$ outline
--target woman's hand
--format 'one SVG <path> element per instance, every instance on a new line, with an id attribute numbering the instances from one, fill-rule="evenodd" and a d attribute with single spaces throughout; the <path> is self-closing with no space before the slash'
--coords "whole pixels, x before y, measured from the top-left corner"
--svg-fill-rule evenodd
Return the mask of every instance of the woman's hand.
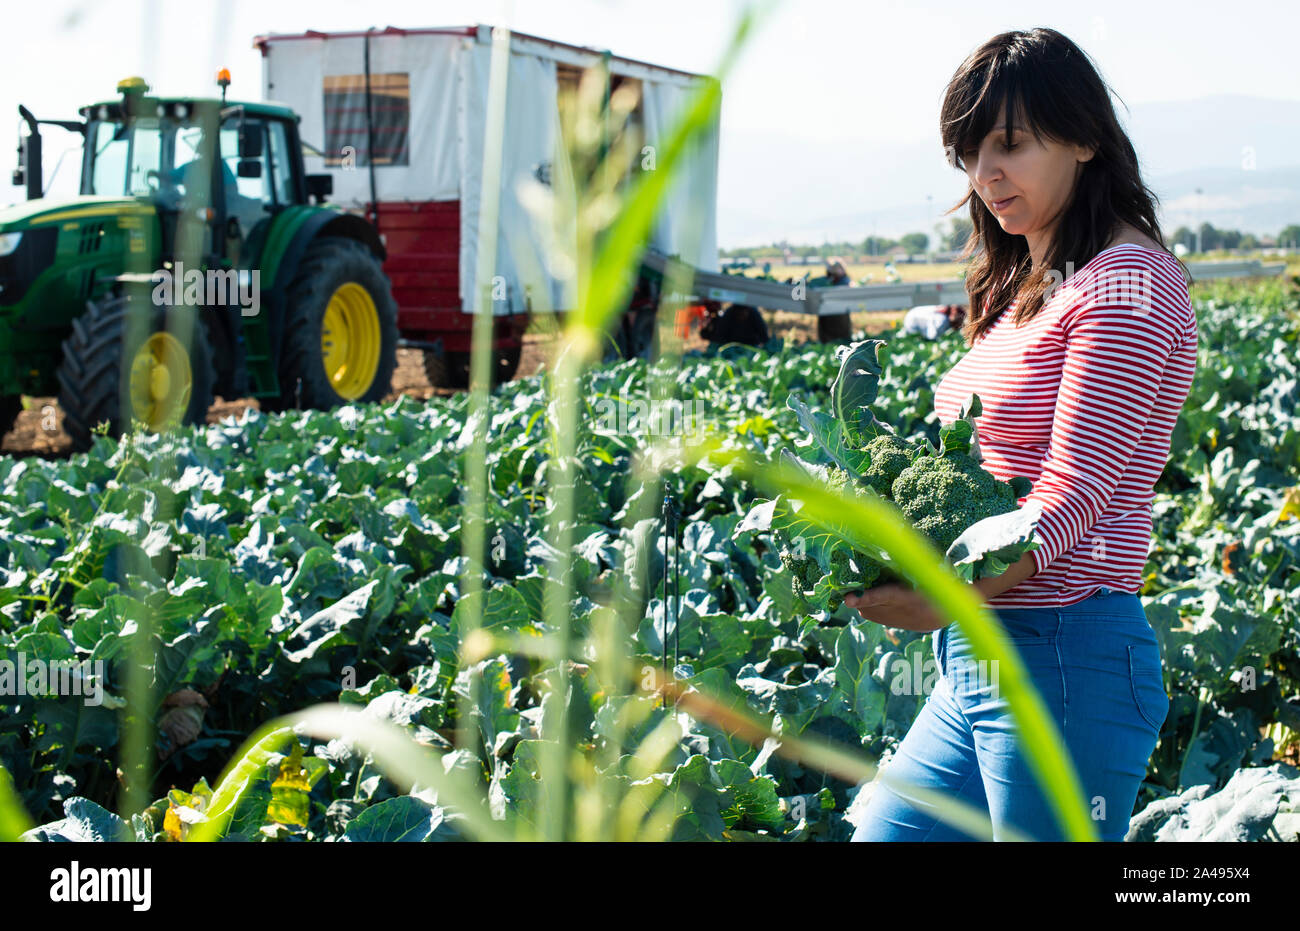
<path id="1" fill-rule="evenodd" d="M 868 620 L 904 631 L 931 632 L 952 623 L 935 609 L 935 603 L 921 593 L 904 585 L 889 583 L 854 594 L 846 594 L 843 602 Z M 996 579 L 977 579 L 972 583 L 963 583 L 981 603 L 996 595 L 999 587 Z"/>
<path id="2" fill-rule="evenodd" d="M 857 609 L 864 618 L 887 627 L 922 632 L 929 632 L 948 625 L 950 621 L 935 610 L 931 601 L 923 594 L 899 584 L 890 583 L 874 587 L 858 594 L 845 595 L 844 602 L 848 607 Z"/>
<path id="3" fill-rule="evenodd" d="M 938 613 L 930 600 L 922 594 L 903 585 L 891 583 L 874 587 L 863 592 L 845 595 L 844 604 L 857 610 L 864 618 L 891 628 L 928 632 L 948 625 L 951 621 Z M 1036 574 L 1032 553 L 1026 553 L 1003 573 L 997 576 L 982 578 L 965 584 L 982 604 Z"/>

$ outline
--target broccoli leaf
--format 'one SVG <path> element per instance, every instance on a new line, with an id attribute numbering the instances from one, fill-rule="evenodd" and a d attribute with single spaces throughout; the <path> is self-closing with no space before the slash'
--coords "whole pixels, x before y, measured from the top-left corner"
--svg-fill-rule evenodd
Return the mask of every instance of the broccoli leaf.
<path id="1" fill-rule="evenodd" d="M 974 439 L 975 432 L 973 427 L 967 420 L 959 420 L 950 424 L 941 425 L 940 432 L 940 456 L 947 455 L 954 452 L 969 453 Z"/>
<path id="2" fill-rule="evenodd" d="M 964 530 L 948 549 L 946 554 L 959 575 L 967 581 L 999 575 L 1026 553 L 1038 546 L 1034 536 L 1038 522 L 1039 510 L 1031 505 L 979 520 Z"/>
<path id="3" fill-rule="evenodd" d="M 791 547 L 795 552 L 815 559 L 825 574 L 832 573 L 832 555 L 837 550 L 851 550 L 855 546 L 850 540 L 850 528 L 847 522 L 842 523 L 813 520 L 801 514 L 803 502 L 779 494 L 772 513 L 771 527 L 792 543 Z M 868 555 L 882 562 L 888 561 L 888 556 L 882 548 L 872 547 Z M 864 488 L 862 494 L 873 494 Z"/>
<path id="4" fill-rule="evenodd" d="M 833 612 L 839 608 L 845 593 L 868 588 L 877 583 L 882 569 L 890 563 L 888 555 L 878 547 L 865 547 L 865 554 L 851 541 L 849 524 L 811 519 L 803 514 L 803 501 L 779 494 L 775 499 L 757 501 L 735 528 L 734 534 L 749 532 L 772 532 L 781 543 L 780 561 L 791 574 L 796 613 L 808 614 L 817 609 Z M 851 489 L 851 494 L 876 495 L 870 487 L 851 484 L 849 475 L 842 470 L 808 464 L 782 449 L 781 459 L 797 466 L 809 476 L 833 489 Z"/>
<path id="5" fill-rule="evenodd" d="M 787 407 L 794 412 L 799 422 L 809 433 L 817 445 L 835 464 L 861 482 L 862 474 L 870 462 L 870 456 L 862 451 L 848 447 L 844 441 L 844 433 L 838 420 L 820 411 L 813 411 L 798 397 L 792 393 L 787 398 Z"/>
<path id="6" fill-rule="evenodd" d="M 838 348 L 836 354 L 842 364 L 831 389 L 833 411 L 842 426 L 846 439 L 851 446 L 862 447 L 872 436 L 893 431 L 876 419 L 871 407 L 877 398 L 880 378 L 883 368 L 878 356 L 879 348 L 886 343 L 882 340 L 869 339 Z"/>
<path id="7" fill-rule="evenodd" d="M 958 421 L 940 426 L 940 455 L 945 456 L 955 452 L 967 454 L 976 462 L 983 461 L 978 446 L 978 432 L 974 421 L 982 412 L 982 403 L 977 395 L 972 394 L 960 409 Z"/>

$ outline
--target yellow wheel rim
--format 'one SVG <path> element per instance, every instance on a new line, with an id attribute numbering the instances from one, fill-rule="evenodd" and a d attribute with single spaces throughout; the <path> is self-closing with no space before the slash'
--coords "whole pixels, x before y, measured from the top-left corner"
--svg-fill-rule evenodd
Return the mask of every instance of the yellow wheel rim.
<path id="1" fill-rule="evenodd" d="M 348 282 L 341 285 L 331 296 L 325 310 L 321 334 L 321 351 L 325 372 L 334 390 L 343 398 L 351 400 L 361 397 L 370 389 L 378 369 L 381 345 L 380 327 L 376 306 L 369 292 L 358 283 Z"/>
<path id="2" fill-rule="evenodd" d="M 193 382 L 189 355 L 180 341 L 166 331 L 153 334 L 141 345 L 132 358 L 130 382 L 131 417 L 144 422 L 151 431 L 157 432 L 182 422 L 190 404 Z"/>

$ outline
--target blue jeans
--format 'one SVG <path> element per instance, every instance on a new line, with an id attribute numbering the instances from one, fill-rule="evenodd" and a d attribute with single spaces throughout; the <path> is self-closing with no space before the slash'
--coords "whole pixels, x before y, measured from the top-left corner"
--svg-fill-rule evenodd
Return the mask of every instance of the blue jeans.
<path id="1" fill-rule="evenodd" d="M 1102 588 L 1085 600 L 1060 608 L 995 610 L 1072 756 L 1090 813 L 1104 842 L 1124 840 L 1137 793 L 1169 708 L 1158 643 L 1137 595 Z M 1001 839 L 1009 825 L 1035 840 L 1065 840 L 1020 748 L 1007 700 L 997 690 L 996 668 L 976 663 L 961 630 L 951 625 L 933 632 L 932 641 L 940 675 L 918 715 L 885 768 L 910 783 L 950 794 L 989 814 L 995 839 Z M 910 801 L 877 780 L 852 840 L 857 841 L 970 841 L 972 837 L 937 819 L 924 801 Z"/>

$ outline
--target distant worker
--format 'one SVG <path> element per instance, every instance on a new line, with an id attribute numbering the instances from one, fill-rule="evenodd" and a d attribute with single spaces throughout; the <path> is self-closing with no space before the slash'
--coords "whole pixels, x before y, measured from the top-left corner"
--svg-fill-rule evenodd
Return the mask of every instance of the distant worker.
<path id="1" fill-rule="evenodd" d="M 730 304 L 727 308 L 719 310 L 716 302 L 710 302 L 707 318 L 700 330 L 700 336 L 713 344 L 740 343 L 753 346 L 760 346 L 769 341 L 769 332 L 761 312 L 755 306 L 743 304 Z"/>
<path id="2" fill-rule="evenodd" d="M 965 324 L 965 307 L 961 305 L 919 305 L 910 309 L 904 317 L 902 328 L 902 333 L 916 333 L 929 340 L 934 340 L 944 333 L 954 330 L 958 330 Z"/>
<path id="3" fill-rule="evenodd" d="M 849 286 L 853 284 L 848 274 L 843 260 L 837 257 L 828 258 L 826 263 L 825 274 L 808 280 L 808 287 Z"/>
<path id="4" fill-rule="evenodd" d="M 818 341 L 824 343 L 845 342 L 851 339 L 852 333 L 851 317 L 848 313 L 819 315 L 817 319 L 817 329 Z M 808 287 L 822 287 L 851 286 L 852 282 L 848 274 L 843 260 L 838 257 L 830 257 L 826 264 L 826 274 L 808 281 Z"/>

